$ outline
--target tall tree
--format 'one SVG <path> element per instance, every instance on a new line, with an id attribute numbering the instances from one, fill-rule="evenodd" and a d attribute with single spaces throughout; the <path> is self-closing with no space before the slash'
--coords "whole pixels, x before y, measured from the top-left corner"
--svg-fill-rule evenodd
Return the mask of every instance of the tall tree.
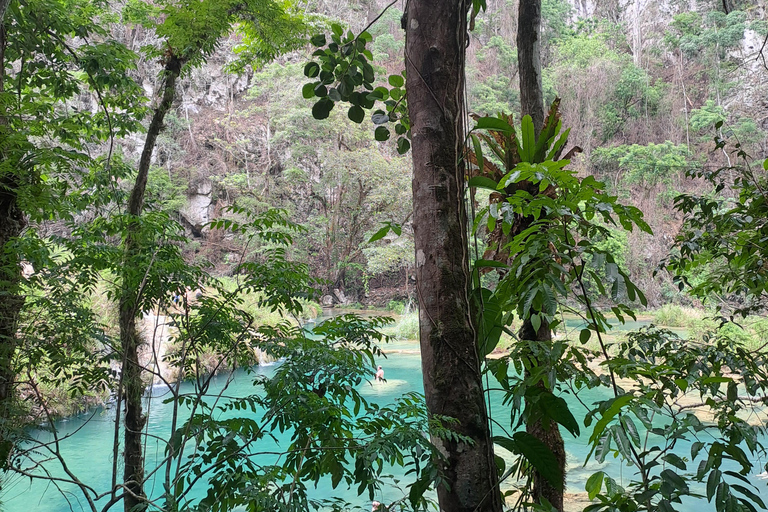
<path id="1" fill-rule="evenodd" d="M 450 427 L 466 439 L 435 439 L 446 456 L 444 471 L 445 483 L 439 484 L 437 490 L 441 511 L 501 511 L 501 504 L 482 382 L 475 330 L 470 313 L 467 220 L 464 204 L 464 169 L 461 158 L 464 135 L 464 63 L 467 34 L 467 3 L 461 0 L 414 0 L 409 3 L 406 16 L 406 83 L 412 138 L 413 170 L 413 222 L 416 257 L 417 294 L 420 308 L 420 340 L 425 393 L 429 414 L 452 417 L 457 421 Z"/>
<path id="2" fill-rule="evenodd" d="M 522 116 L 531 115 L 536 136 L 540 137 L 545 120 L 541 68 L 540 44 L 541 32 L 541 0 L 520 0 L 517 38 Z M 566 460 L 564 442 L 556 423 L 548 419 L 536 419 L 526 423 L 527 432 L 542 441 L 554 455 L 558 465 L 557 471 L 564 483 Z M 535 502 L 540 503 L 545 499 L 559 511 L 563 511 L 564 485 L 559 487 L 552 484 L 538 471 L 534 470 L 532 496 Z M 519 338 L 524 341 L 533 341 L 550 345 L 552 341 L 552 332 L 548 322 L 542 316 L 536 316 L 542 319 L 538 326 L 534 325 L 531 317 L 525 319 L 519 333 Z M 527 228 L 534 219 L 526 217 L 519 223 L 517 231 L 510 233 L 510 239 Z M 532 195 L 539 193 L 538 184 L 531 183 L 527 188 Z M 540 381 L 538 385 L 545 389 L 544 381 Z M 553 382 L 547 391 L 552 391 Z M 534 364 L 538 364 L 533 357 Z"/>
<path id="3" fill-rule="evenodd" d="M 7 438 L 9 427 L 17 423 L 10 418 L 16 384 L 14 360 L 18 347 L 18 319 L 25 302 L 22 290 L 21 261 L 26 259 L 37 265 L 35 258 L 44 259 L 44 249 L 24 255 L 20 239 L 29 221 L 66 217 L 67 203 L 76 199 L 63 199 L 68 191 L 73 198 L 72 185 L 81 181 L 83 168 L 93 165 L 87 145 L 107 141 L 117 132 L 125 133 L 137 128 L 136 107 L 141 100 L 137 85 L 125 75 L 136 57 L 124 47 L 110 40 L 101 19 L 105 6 L 86 0 L 20 0 L 2 5 L 7 8 L 0 30 L 0 136 L 0 424 L 0 464 L 4 464 L 10 445 Z M 95 96 L 99 109 L 95 112 L 71 109 L 69 102 L 83 93 Z M 78 46 L 67 43 L 74 37 L 84 38 Z"/>
<path id="4" fill-rule="evenodd" d="M 155 300 L 161 300 L 164 291 L 160 289 L 158 297 L 147 294 L 144 287 L 148 275 L 156 271 L 152 268 L 154 258 L 148 260 L 143 253 L 144 245 L 151 237 L 141 231 L 141 222 L 152 155 L 165 118 L 172 107 L 175 96 L 177 82 L 184 72 L 202 64 L 214 51 L 222 38 L 231 33 L 237 25 L 246 42 L 240 55 L 250 58 L 254 64 L 270 60 L 283 51 L 295 47 L 302 42 L 298 36 L 302 30 L 301 18 L 292 16 L 283 6 L 270 0 L 231 0 L 221 1 L 208 0 L 204 1 L 183 1 L 167 5 L 162 12 L 163 20 L 155 30 L 163 40 L 163 47 L 157 49 L 163 61 L 161 96 L 152 116 L 147 132 L 136 176 L 126 209 L 128 221 L 123 241 L 124 254 L 119 309 L 119 316 L 123 374 L 122 379 L 125 404 L 124 455 L 124 511 L 131 512 L 145 510 L 148 506 L 144 485 L 144 459 L 142 446 L 146 421 L 142 405 L 144 385 L 142 368 L 139 359 L 139 351 L 142 341 L 136 325 L 137 315 Z"/>
<path id="5" fill-rule="evenodd" d="M 536 133 L 540 132 L 543 126 L 545 114 L 543 96 L 541 64 L 541 0 L 520 0 L 519 6 L 517 40 L 520 82 L 521 104 L 522 115 L 531 115 Z"/>

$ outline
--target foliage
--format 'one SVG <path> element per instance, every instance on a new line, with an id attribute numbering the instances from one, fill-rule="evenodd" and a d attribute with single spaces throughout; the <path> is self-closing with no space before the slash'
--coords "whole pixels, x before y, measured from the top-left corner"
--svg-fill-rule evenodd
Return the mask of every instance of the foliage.
<path id="1" fill-rule="evenodd" d="M 310 61 L 304 66 L 304 73 L 306 77 L 317 80 L 305 84 L 302 90 L 303 96 L 308 99 L 315 97 L 319 98 L 312 108 L 312 114 L 315 119 L 325 119 L 338 101 L 351 104 L 347 113 L 350 120 L 360 124 L 365 118 L 365 110 L 372 110 L 377 101 L 383 102 L 385 109 L 374 110 L 371 115 L 372 122 L 376 125 L 375 137 L 379 142 L 390 139 L 390 130 L 385 125 L 392 121 L 397 136 L 397 149 L 400 154 L 406 153 L 410 147 L 410 127 L 405 100 L 405 73 L 388 75 L 388 86 L 381 85 L 375 88 L 376 75 L 370 62 L 374 57 L 365 46 L 374 39 L 365 29 L 356 36 L 350 31 L 345 32 L 340 25 L 335 24 L 332 27 L 331 42 L 327 43 L 326 35 L 319 34 L 312 37 L 311 43 L 319 49 L 312 54 L 320 62 Z"/>
<path id="2" fill-rule="evenodd" d="M 705 498 L 719 511 L 736 509 L 751 510 L 766 507 L 747 477 L 753 467 L 751 456 L 765 451 L 759 439 L 765 428 L 744 419 L 763 398 L 766 388 L 765 353 L 748 351 L 729 337 L 719 337 L 700 343 L 681 340 L 669 331 L 649 329 L 630 334 L 628 341 L 618 344 L 612 357 L 602 364 L 620 379 L 631 379 L 631 387 L 626 390 L 619 388 L 616 397 L 600 402 L 584 421 L 587 426 L 596 420 L 590 439 L 596 460 L 602 462 L 612 452 L 635 467 L 637 477 L 624 488 L 600 471 L 590 478 L 586 487 L 590 497 L 600 502 L 584 510 L 675 510 L 685 496 Z M 681 445 L 690 446 L 690 457 L 681 457 L 673 451 Z M 703 495 L 694 482 L 707 486 Z"/>
<path id="3" fill-rule="evenodd" d="M 709 299 L 715 294 L 729 298 L 733 312 L 744 316 L 753 311 L 763 311 L 768 303 L 768 276 L 766 270 L 765 222 L 768 199 L 765 192 L 768 185 L 768 159 L 759 166 L 753 166 L 747 154 L 737 145 L 735 149 L 739 164 L 714 170 L 690 170 L 688 176 L 705 179 L 713 188 L 715 195 L 680 194 L 675 201 L 676 208 L 685 215 L 685 223 L 676 243 L 676 251 L 666 262 L 681 290 L 689 284 L 691 293 L 702 299 Z M 707 272 L 695 283 L 687 276 L 696 269 L 703 269 Z M 725 142 L 718 138 L 718 147 L 725 147 Z"/>
<path id="4" fill-rule="evenodd" d="M 592 158 L 593 163 L 599 172 L 612 177 L 623 172 L 623 182 L 630 184 L 638 184 L 650 187 L 660 183 L 672 184 L 675 177 L 694 167 L 696 162 L 685 145 L 680 144 L 676 145 L 669 141 L 658 144 L 634 145 L 623 145 L 607 148 L 597 148 L 593 151 Z"/>
<path id="5" fill-rule="evenodd" d="M 469 158 L 475 169 L 469 185 L 493 190 L 489 206 L 480 211 L 475 222 L 476 231 L 483 219 L 492 241 L 490 249 L 475 265 L 475 273 L 483 267 L 502 268 L 502 276 L 495 290 L 476 288 L 474 295 L 478 316 L 480 354 L 485 356 L 493 350 L 512 319 L 512 313 L 533 325 L 531 337 L 545 325 L 557 330 L 561 308 L 571 309 L 569 302 L 583 306 L 587 324 L 579 339 L 585 344 L 593 332 L 604 333 L 610 326 L 605 316 L 592 307 L 585 281 L 585 275 L 591 276 L 602 296 L 610 288 L 610 296 L 617 303 L 611 310 L 621 322 L 624 315 L 634 316 L 632 310 L 622 302 L 624 298 L 645 302 L 645 298 L 599 241 L 612 237 L 607 225 L 619 225 L 628 230 L 636 226 L 646 232 L 650 231 L 638 209 L 620 204 L 617 199 L 603 192 L 604 185 L 591 177 L 577 178 L 574 172 L 566 169 L 569 159 L 559 159 L 567 142 L 568 130 L 562 132 L 556 100 L 537 138 L 530 116 L 525 116 L 518 131 L 511 125 L 511 118 L 502 114 L 497 117 L 478 118 L 475 130 L 486 129 L 488 134 L 472 135 L 473 149 Z M 558 423 L 574 435 L 578 435 L 579 427 L 564 400 L 557 395 L 564 381 L 575 378 L 578 387 L 585 385 L 590 374 L 587 363 L 591 356 L 585 349 L 556 341 L 526 337 L 519 340 L 508 357 L 489 365 L 489 370 L 505 391 L 505 401 L 513 403 L 511 429 L 524 425 Z M 510 470 L 525 473 L 525 468 L 533 468 L 554 487 L 563 488 L 563 482 L 550 448 L 528 433 L 519 432 L 495 439 L 498 444 L 525 458 L 525 463 L 518 463 Z M 589 263 L 599 261 L 605 264 L 606 286 Z M 484 157 L 481 142 L 485 143 L 499 165 Z M 517 376 L 513 379 L 507 374 L 510 367 L 515 367 Z M 518 414 L 521 404 L 525 398 L 525 409 Z"/>

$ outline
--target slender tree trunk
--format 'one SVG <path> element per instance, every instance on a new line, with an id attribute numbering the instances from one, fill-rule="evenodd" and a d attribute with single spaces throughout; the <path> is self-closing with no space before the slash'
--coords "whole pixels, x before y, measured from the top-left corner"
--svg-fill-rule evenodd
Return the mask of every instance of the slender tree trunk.
<path id="1" fill-rule="evenodd" d="M 451 428 L 473 440 L 467 443 L 434 439 L 446 457 L 443 469 L 445 481 L 437 490 L 441 510 L 447 512 L 501 511 L 501 503 L 482 383 L 475 331 L 472 325 L 468 302 L 469 282 L 466 213 L 464 207 L 464 168 L 459 164 L 463 138 L 464 55 L 466 36 L 466 5 L 460 0 L 412 0 L 408 5 L 406 16 L 406 58 L 408 106 L 412 127 L 414 230 L 416 257 L 417 292 L 420 310 L 420 335 L 423 375 L 427 406 L 431 415 L 445 415 L 458 420 Z"/>
<path id="2" fill-rule="evenodd" d="M 545 116 L 541 71 L 540 44 L 541 0 L 520 0 L 517 37 L 522 115 L 530 115 L 538 138 L 544 124 Z M 559 488 L 552 485 L 534 470 L 532 496 L 534 502 L 540 503 L 545 499 L 558 510 L 562 511 L 564 506 L 565 468 L 566 463 L 564 443 L 557 423 L 543 424 L 540 419 L 526 424 L 527 432 L 539 439 L 551 450 L 558 462 L 558 472 L 562 477 L 563 487 Z M 548 323 L 543 321 L 537 332 L 529 319 L 525 319 L 519 333 L 520 339 L 550 344 L 552 339 L 552 334 Z M 528 222 L 522 222 L 521 231 L 527 227 Z"/>
<path id="3" fill-rule="evenodd" d="M 142 399 L 144 390 L 143 371 L 139 362 L 139 348 L 142 341 L 136 326 L 136 319 L 140 311 L 138 305 L 141 292 L 141 283 L 129 276 L 136 276 L 133 262 L 142 249 L 137 238 L 139 228 L 138 219 L 142 213 L 150 164 L 157 137 L 162 128 L 165 115 L 171 108 L 175 93 L 176 81 L 180 73 L 182 63 L 171 54 L 165 67 L 162 98 L 152 117 L 140 159 L 137 177 L 129 199 L 127 213 L 132 219 L 124 239 L 124 268 L 128 270 L 123 276 L 119 312 L 120 335 L 123 352 L 123 376 L 125 401 L 124 466 L 124 481 L 125 489 L 124 508 L 125 512 L 140 512 L 147 508 L 146 495 L 144 489 L 144 457 L 142 445 L 146 417 L 143 413 Z"/>
<path id="4" fill-rule="evenodd" d="M 17 345 L 17 332 L 19 315 L 25 299 L 20 290 L 20 259 L 18 253 L 10 247 L 9 242 L 20 235 L 26 225 L 26 218 L 17 201 L 17 196 L 19 187 L 18 176 L 13 172 L 0 178 L 0 421 L 4 425 L 10 425 L 14 394 L 15 373 L 13 366 L 13 359 Z M 3 426 L 0 430 L 0 468 L 5 468 L 12 445 L 7 427 Z M 0 95 L 3 91 L 4 83 L 6 34 L 0 15 Z M 4 140 L 11 130 L 5 111 L 0 116 L 0 140 Z M 1 147 L 0 152 L 0 161 L 17 160 L 7 152 L 9 148 Z M 9 2 L 0 0 L 0 8 L 4 10 Z"/>

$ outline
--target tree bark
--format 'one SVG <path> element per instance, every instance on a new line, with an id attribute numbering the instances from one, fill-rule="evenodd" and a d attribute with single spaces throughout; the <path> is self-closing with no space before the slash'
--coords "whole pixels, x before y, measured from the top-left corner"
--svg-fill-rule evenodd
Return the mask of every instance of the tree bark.
<path id="1" fill-rule="evenodd" d="M 10 0 L 0 0 L 0 24 L 2 24 L 4 19 L 5 14 L 10 3 Z"/>
<path id="2" fill-rule="evenodd" d="M 125 488 L 124 507 L 125 512 L 139 512 L 145 510 L 148 505 L 144 488 L 143 430 L 146 423 L 142 401 L 144 391 L 143 372 L 139 360 L 139 348 L 142 341 L 136 326 L 141 290 L 141 283 L 131 279 L 129 275 L 136 275 L 133 263 L 134 259 L 142 249 L 137 239 L 139 227 L 138 218 L 142 213 L 152 153 L 158 136 L 163 126 L 164 117 L 170 109 L 175 95 L 176 82 L 183 64 L 172 54 L 168 59 L 164 71 L 163 96 L 151 119 L 140 160 L 137 176 L 128 203 L 127 213 L 131 220 L 125 236 L 124 245 L 124 268 L 132 270 L 123 275 L 121 295 L 119 305 L 119 318 L 121 345 L 123 350 L 123 376 L 125 403 L 124 454 L 124 484 Z"/>
<path id="3" fill-rule="evenodd" d="M 444 476 L 446 485 L 439 485 L 437 491 L 441 510 L 446 512 L 501 511 L 501 503 L 482 383 L 475 331 L 472 325 L 468 301 L 469 283 L 466 213 L 464 207 L 464 168 L 459 164 L 463 141 L 464 56 L 466 36 L 466 5 L 460 0 L 412 0 L 408 5 L 406 16 L 406 47 L 407 93 L 412 132 L 414 228 L 416 259 L 417 293 L 420 310 L 420 337 L 423 375 L 427 407 L 431 415 L 446 415 L 458 421 L 449 427 L 474 441 L 470 443 L 433 439 L 445 455 Z"/>
<path id="4" fill-rule="evenodd" d="M 519 11 L 517 39 L 522 115 L 531 115 L 537 135 L 541 131 L 545 117 L 542 82 L 540 53 L 541 11 L 541 0 L 520 0 Z"/>

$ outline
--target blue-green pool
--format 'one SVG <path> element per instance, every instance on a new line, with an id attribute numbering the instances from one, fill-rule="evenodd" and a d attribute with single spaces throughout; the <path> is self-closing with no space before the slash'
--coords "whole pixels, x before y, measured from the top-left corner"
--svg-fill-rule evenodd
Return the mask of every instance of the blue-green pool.
<path id="1" fill-rule="evenodd" d="M 85 483 L 102 492 L 111 487 L 112 452 L 114 432 L 114 408 L 83 415 L 57 423 L 59 435 L 67 438 L 62 441 L 62 451 L 73 473 Z M 3 485 L 0 510 L 8 512 L 57 512 L 89 510 L 80 493 L 70 487 L 64 486 L 60 490 L 49 484 L 16 475 L 7 475 Z M 414 342 L 400 341 L 387 346 L 388 357 L 378 362 L 385 368 L 386 383 L 361 385 L 361 393 L 368 399 L 382 404 L 390 403 L 404 393 L 411 391 L 423 392 L 418 345 Z M 582 428 L 582 435 L 576 439 L 565 433 L 569 467 L 567 478 L 567 490 L 574 493 L 583 492 L 586 480 L 595 470 L 602 469 L 617 478 L 630 479 L 633 470 L 615 462 L 602 465 L 592 462 L 583 467 L 589 449 L 587 443 L 591 429 Z M 162 402 L 166 398 L 163 388 L 153 388 L 151 397 L 148 401 L 149 413 L 148 434 L 167 440 L 171 422 L 171 406 Z M 314 491 L 316 497 L 341 497 L 352 503 L 359 503 L 362 510 L 371 510 L 367 496 L 358 499 L 354 490 L 331 489 L 329 482 Z M 227 396 L 244 396 L 253 392 L 252 377 L 240 370 L 228 384 Z M 509 424 L 509 409 L 501 404 L 501 394 L 492 391 L 490 403 L 492 417 L 502 424 Z M 162 455 L 163 445 L 157 441 L 149 441 L 146 448 L 147 467 L 151 468 Z M 591 390 L 580 394 L 581 400 L 589 404 L 607 396 L 607 390 Z M 375 498 L 385 502 L 403 496 L 391 488 Z M 147 486 L 147 492 L 156 497 L 162 492 L 159 477 L 154 484 L 151 480 Z M 753 476 L 752 480 L 760 489 L 762 496 L 768 495 L 765 483 Z M 221 389 L 228 381 L 226 376 L 215 377 L 214 387 Z M 679 455 L 684 456 L 689 453 L 689 443 L 679 443 Z M 571 405 L 577 418 L 583 417 L 584 409 L 579 405 Z M 271 374 L 275 367 L 256 368 L 256 373 Z M 35 434 L 43 441 L 50 440 L 50 434 L 40 431 Z M 287 436 L 282 439 L 287 447 Z M 112 508 L 119 511 L 121 504 Z M 201 487 L 198 496 L 205 492 Z"/>

